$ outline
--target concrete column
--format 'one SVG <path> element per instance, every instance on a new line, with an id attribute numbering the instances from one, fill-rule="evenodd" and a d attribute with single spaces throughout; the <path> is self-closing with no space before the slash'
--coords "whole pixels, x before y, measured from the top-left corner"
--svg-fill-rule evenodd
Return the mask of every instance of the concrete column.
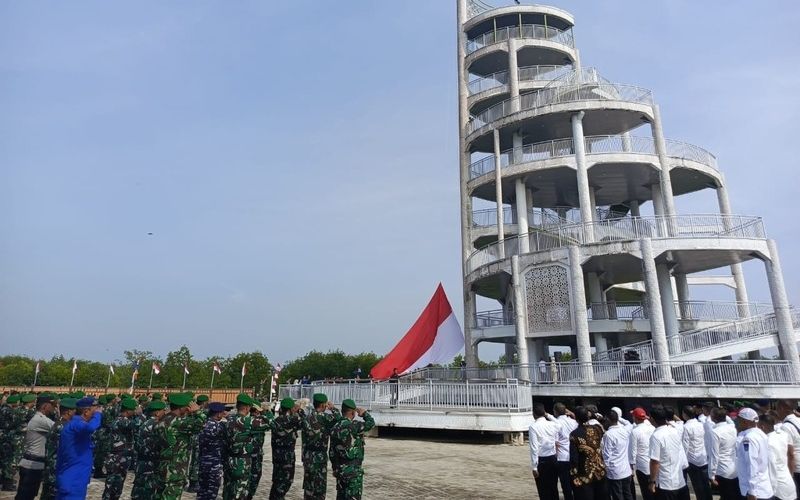
<path id="1" fill-rule="evenodd" d="M 589 272 L 586 276 L 587 280 L 589 300 L 593 319 L 606 319 L 606 311 L 603 304 L 604 300 L 604 296 L 597 272 Z"/>
<path id="2" fill-rule="evenodd" d="M 520 363 L 526 363 L 528 359 L 528 351 L 526 339 L 527 333 L 527 328 L 525 299 L 520 268 L 518 255 L 512 255 L 512 283 L 514 295 L 515 324 L 516 342 L 516 348 Z"/>
<path id="3" fill-rule="evenodd" d="M 525 183 L 523 179 L 517 179 L 515 182 L 516 206 L 518 230 L 519 239 L 518 237 L 519 253 L 521 254 L 530 253 L 530 244 L 528 234 L 529 227 L 528 224 L 526 193 Z"/>
<path id="4" fill-rule="evenodd" d="M 666 335 L 668 339 L 679 334 L 679 327 L 677 319 L 675 304 L 669 267 L 664 263 L 656 264 L 656 269 L 664 321 Z"/>
<path id="5" fill-rule="evenodd" d="M 528 187 L 526 187 L 526 207 L 529 214 L 532 211 L 533 207 L 533 189 Z"/>
<path id="6" fill-rule="evenodd" d="M 574 70 L 579 71 L 581 70 L 581 63 L 580 59 L 579 50 L 575 49 L 576 60 L 572 63 Z"/>
<path id="7" fill-rule="evenodd" d="M 631 141 L 631 137 L 629 132 L 626 132 L 622 134 L 622 146 L 623 152 L 630 152 L 632 149 Z"/>
<path id="8" fill-rule="evenodd" d="M 577 180 L 581 219 L 585 223 L 594 221 L 594 217 L 588 180 L 588 168 L 586 163 L 585 146 L 585 141 L 582 120 L 584 116 L 584 112 L 573 114 L 571 119 L 573 136 L 573 145 L 575 152 L 577 171 Z M 593 242 L 593 232 L 590 227 L 586 234 L 587 242 Z"/>
<path id="9" fill-rule="evenodd" d="M 640 217 L 640 210 L 639 201 L 637 200 L 632 200 L 628 203 L 630 204 L 630 208 L 631 216 L 634 217 Z"/>
<path id="10" fill-rule="evenodd" d="M 504 240 L 505 236 L 504 225 L 502 175 L 501 166 L 501 157 L 499 132 L 496 128 L 493 132 L 494 146 L 495 185 L 496 204 L 497 216 L 497 237 L 498 241 Z M 505 258 L 505 243 L 498 246 L 499 256 L 501 259 Z"/>
<path id="11" fill-rule="evenodd" d="M 662 304 L 654 255 L 650 238 L 640 240 L 645 288 L 654 354 L 656 361 L 666 363 L 670 360 L 662 309 Z M 660 379 L 668 381 L 672 381 L 671 369 L 660 369 Z"/>
<path id="12" fill-rule="evenodd" d="M 475 324 L 476 306 L 475 293 L 470 290 L 466 290 L 464 297 L 465 329 L 465 360 L 469 368 L 478 368 L 478 362 L 477 346 L 473 345 L 472 334 Z"/>
<path id="13" fill-rule="evenodd" d="M 780 260 L 775 240 L 769 239 L 767 243 L 770 256 L 770 260 L 765 260 L 765 264 L 772 302 L 777 320 L 779 341 L 782 357 L 790 362 L 795 382 L 800 382 L 800 359 L 797 346 L 797 338 L 793 324 L 791 312 L 786 293 Z"/>
<path id="14" fill-rule="evenodd" d="M 606 337 L 603 333 L 597 333 L 594 335 L 595 343 L 595 352 L 597 353 L 604 352 L 608 351 L 608 345 Z"/>
<path id="15" fill-rule="evenodd" d="M 590 204 L 593 220 L 598 220 L 598 216 L 596 198 L 596 189 L 594 186 L 590 186 L 589 188 Z"/>
<path id="16" fill-rule="evenodd" d="M 662 198 L 660 184 L 652 184 L 651 187 L 652 199 L 653 205 L 654 215 L 658 216 L 662 216 L 664 215 Z"/>
<path id="17" fill-rule="evenodd" d="M 652 105 L 654 119 L 653 124 L 653 135 L 661 169 L 660 176 L 660 184 L 665 216 L 671 216 L 676 215 L 674 203 L 672 187 L 669 172 L 670 166 L 668 160 L 665 141 L 661 119 L 659 105 Z"/>
<path id="18" fill-rule="evenodd" d="M 517 56 L 517 39 L 513 38 L 509 38 L 508 43 L 508 66 L 509 86 L 510 98 L 513 99 L 512 104 L 512 111 L 519 111 L 520 107 L 519 98 L 519 78 Z"/>
<path id="19" fill-rule="evenodd" d="M 675 273 L 674 275 L 677 295 L 677 299 L 679 304 L 680 315 L 681 319 L 692 319 L 690 316 L 691 310 L 689 305 L 690 297 L 687 275 L 684 273 Z"/>
<path id="20" fill-rule="evenodd" d="M 731 271 L 735 284 L 735 301 L 741 304 L 738 310 L 740 318 L 745 318 L 750 316 L 749 308 L 747 305 L 749 301 L 747 289 L 743 270 L 741 264 L 737 263 L 730 266 Z M 717 188 L 717 193 L 720 215 L 731 215 L 732 213 L 730 201 L 725 186 L 722 185 Z"/>
<path id="21" fill-rule="evenodd" d="M 584 368 L 583 379 L 587 382 L 594 383 L 594 375 L 591 363 L 591 344 L 589 332 L 583 272 L 580 259 L 580 248 L 574 245 L 569 247 L 570 277 L 571 281 L 573 308 L 573 327 L 575 331 L 577 346 L 577 352 L 578 360 Z"/>

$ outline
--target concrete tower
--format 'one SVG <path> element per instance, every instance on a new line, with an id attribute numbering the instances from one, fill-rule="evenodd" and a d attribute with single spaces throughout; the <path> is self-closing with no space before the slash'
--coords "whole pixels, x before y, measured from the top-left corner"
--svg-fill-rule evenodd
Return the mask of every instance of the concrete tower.
<path id="1" fill-rule="evenodd" d="M 507 355 L 530 367 L 526 376 L 554 396 L 571 383 L 607 396 L 609 385 L 640 382 L 663 384 L 738 381 L 777 386 L 800 381 L 800 363 L 793 313 L 788 304 L 775 242 L 767 238 L 761 218 L 732 214 L 723 174 L 715 157 L 704 148 L 665 138 L 658 105 L 649 90 L 608 80 L 595 68 L 582 65 L 575 40 L 573 15 L 557 8 L 538 5 L 489 6 L 478 0 L 458 0 L 459 134 L 463 277 L 467 366 L 476 367 L 481 342 L 505 343 Z M 772 303 L 751 303 L 740 264 L 753 259 L 763 261 Z M 699 215 L 680 211 L 680 196 L 699 191 L 718 198 L 719 213 Z M 692 301 L 692 294 L 708 283 L 731 287 L 729 302 Z M 743 359 L 739 356 L 778 346 L 781 360 L 772 362 Z M 557 347 L 571 350 L 574 360 L 537 365 Z"/>

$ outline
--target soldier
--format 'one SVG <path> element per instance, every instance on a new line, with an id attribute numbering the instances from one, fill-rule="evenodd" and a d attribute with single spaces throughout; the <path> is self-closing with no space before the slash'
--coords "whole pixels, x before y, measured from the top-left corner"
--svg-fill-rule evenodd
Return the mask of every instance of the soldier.
<path id="1" fill-rule="evenodd" d="M 301 427 L 304 413 L 292 398 L 284 398 L 280 404 L 279 415 L 270 421 L 273 471 L 272 478 L 272 485 L 269 496 L 270 500 L 279 500 L 284 498 L 292 485 L 295 469 L 295 449 L 297 434 Z"/>
<path id="2" fill-rule="evenodd" d="M 250 411 L 255 402 L 247 395 L 243 393 L 237 396 L 236 414 L 229 418 L 225 428 L 224 436 L 225 448 L 225 459 L 223 463 L 224 479 L 223 500 L 244 500 L 248 498 L 251 473 L 252 456 L 254 447 L 254 434 L 265 431 L 272 414 L 268 414 L 263 418 L 257 418 L 250 415 Z"/>
<path id="3" fill-rule="evenodd" d="M 226 422 L 226 408 L 223 403 L 213 402 L 207 405 L 208 411 L 208 419 L 198 437 L 198 459 L 199 463 L 198 474 L 199 478 L 197 500 L 216 500 L 222 480 L 223 470 L 223 451 L 225 447 L 224 435 Z"/>
<path id="4" fill-rule="evenodd" d="M 363 472 L 362 465 L 364 457 L 364 433 L 373 428 L 375 424 L 374 420 L 366 410 L 357 407 L 353 400 L 347 399 L 342 402 L 342 418 L 334 425 L 331 435 L 332 464 L 337 481 L 337 499 L 350 500 L 361 500 L 363 486 Z M 363 419 L 364 422 L 354 421 L 356 414 Z"/>
<path id="5" fill-rule="evenodd" d="M 193 435 L 191 443 L 191 456 L 189 474 L 189 485 L 186 491 L 189 493 L 198 493 L 198 472 L 199 468 L 198 451 L 198 435 Z M 207 395 L 200 395 L 195 399 L 201 410 L 208 417 L 207 409 L 209 398 Z"/>
<path id="6" fill-rule="evenodd" d="M 12 451 L 10 467 L 10 472 L 12 480 L 17 474 L 20 460 L 22 459 L 24 445 L 24 441 L 28 423 L 35 413 L 36 396 L 31 393 L 20 396 L 20 404 L 14 410 L 12 426 L 10 430 Z"/>
<path id="7" fill-rule="evenodd" d="M 170 412 L 156 425 L 155 430 L 161 452 L 156 472 L 157 489 L 155 498 L 159 500 L 174 500 L 180 498 L 187 481 L 190 457 L 190 450 L 191 436 L 199 432 L 204 424 L 204 417 L 198 413 L 199 408 L 190 395 L 183 393 L 169 394 Z"/>
<path id="8" fill-rule="evenodd" d="M 253 439 L 253 443 L 251 457 L 251 468 L 250 479 L 248 485 L 248 500 L 254 497 L 261 479 L 263 470 L 263 462 L 265 435 L 268 427 L 265 425 L 259 430 L 252 430 L 251 433 Z M 263 412 L 261 405 L 255 404 L 251 410 L 251 414 L 256 418 L 262 418 Z"/>
<path id="9" fill-rule="evenodd" d="M 98 397 L 98 401 L 102 408 L 102 413 L 101 426 L 93 435 L 93 440 L 95 444 L 94 451 L 94 478 L 99 479 L 105 479 L 106 475 L 103 469 L 106 457 L 110 448 L 110 427 L 116 417 L 116 395 L 112 394 L 109 394 Z"/>
<path id="10" fill-rule="evenodd" d="M 137 402 L 131 398 L 123 398 L 120 404 L 120 412 L 111 425 L 109 431 L 110 450 L 106 456 L 104 463 L 106 474 L 105 488 L 102 495 L 103 500 L 118 500 L 121 496 L 124 483 L 129 467 L 135 437 L 138 430 L 138 421 L 134 415 L 138 407 Z"/>
<path id="11" fill-rule="evenodd" d="M 134 443 L 134 448 L 137 456 L 135 476 L 131 496 L 131 500 L 149 500 L 155 497 L 156 484 L 155 477 L 155 472 L 160 455 L 159 443 L 155 431 L 155 426 L 164 416 L 166 406 L 164 402 L 159 400 L 154 400 L 148 404 L 145 412 L 148 417 L 138 430 Z"/>
<path id="12" fill-rule="evenodd" d="M 6 398 L 6 402 L 0 409 L 0 479 L 2 479 L 2 491 L 16 491 L 15 477 L 12 466 L 13 450 L 13 433 L 15 418 L 15 409 L 19 404 L 20 394 L 11 394 Z"/>
<path id="13" fill-rule="evenodd" d="M 326 395 L 318 393 L 313 395 L 314 410 L 302 421 L 302 460 L 304 467 L 304 478 L 303 482 L 304 496 L 305 500 L 324 500 L 326 496 L 327 478 L 328 447 L 331 430 L 341 417 L 339 410 L 328 400 Z"/>
<path id="14" fill-rule="evenodd" d="M 56 419 L 47 436 L 45 447 L 45 466 L 40 500 L 54 500 L 56 491 L 56 483 L 55 479 L 56 471 L 56 459 L 61 431 L 64 425 L 72 418 L 75 413 L 77 399 L 71 398 L 65 398 L 60 400 L 59 405 L 60 418 Z"/>

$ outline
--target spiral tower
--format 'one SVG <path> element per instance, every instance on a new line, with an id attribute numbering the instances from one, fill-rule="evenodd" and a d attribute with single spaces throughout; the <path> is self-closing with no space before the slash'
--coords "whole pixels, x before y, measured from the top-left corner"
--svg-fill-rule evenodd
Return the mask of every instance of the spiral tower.
<path id="1" fill-rule="evenodd" d="M 478 0 L 457 0 L 461 221 L 467 367 L 477 367 L 480 342 L 504 343 L 508 360 L 530 368 L 528 374 L 541 394 L 564 395 L 579 385 L 583 388 L 600 387 L 598 395 L 622 394 L 626 383 L 701 385 L 727 381 L 775 387 L 800 381 L 796 320 L 787 300 L 776 244 L 767 237 L 760 217 L 732 214 L 724 177 L 714 155 L 700 147 L 665 137 L 658 105 L 650 90 L 605 79 L 597 69 L 583 65 L 575 41 L 573 15 L 558 8 L 539 5 L 490 6 Z M 750 302 L 741 263 L 755 259 L 763 262 L 772 301 L 765 303 Z M 718 214 L 681 213 L 680 196 L 703 190 L 718 199 Z M 728 285 L 732 294 L 729 302 L 692 300 L 692 292 L 709 283 Z M 754 353 L 777 346 L 780 360 L 763 362 Z M 556 348 L 572 352 L 570 362 L 550 358 Z M 721 269 L 724 276 L 709 276 L 707 270 Z"/>

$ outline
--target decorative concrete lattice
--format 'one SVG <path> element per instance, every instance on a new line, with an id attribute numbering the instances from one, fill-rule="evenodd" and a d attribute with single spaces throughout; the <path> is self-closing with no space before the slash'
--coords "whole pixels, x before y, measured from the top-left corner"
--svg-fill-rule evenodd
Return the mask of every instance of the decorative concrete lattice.
<path id="1" fill-rule="evenodd" d="M 567 268 L 557 265 L 550 265 L 546 266 L 535 267 L 525 272 L 525 280 L 528 332 L 572 331 L 570 294 L 569 293 L 569 280 Z"/>

